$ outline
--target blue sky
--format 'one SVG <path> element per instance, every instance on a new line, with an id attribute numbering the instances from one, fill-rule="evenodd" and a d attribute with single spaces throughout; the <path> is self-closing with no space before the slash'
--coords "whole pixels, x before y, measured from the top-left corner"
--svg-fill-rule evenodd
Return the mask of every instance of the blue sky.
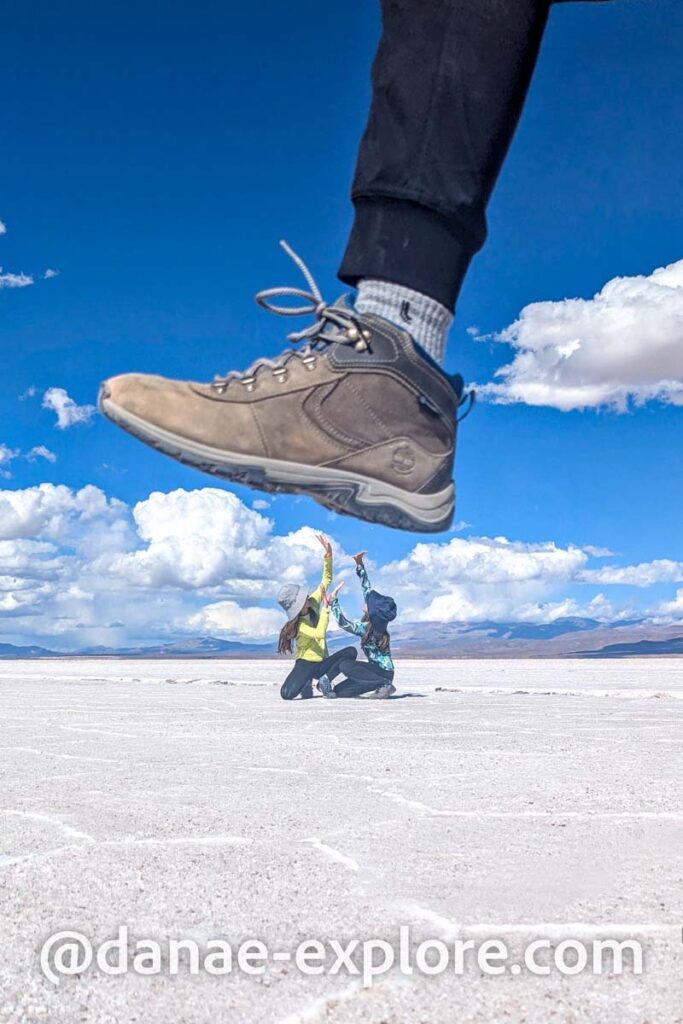
<path id="1" fill-rule="evenodd" d="M 310 264 L 326 296 L 338 294 L 335 272 L 350 224 L 349 184 L 369 96 L 369 67 L 380 23 L 372 0 L 225 5 L 214 1 L 93 4 L 66 1 L 12 6 L 3 18 L 3 65 L 12 100 L 3 104 L 0 263 L 6 273 L 32 275 L 33 286 L 1 288 L 0 452 L 6 450 L 0 487 L 15 495 L 40 484 L 64 485 L 73 493 L 89 484 L 125 504 L 105 513 L 138 552 L 148 544 L 129 512 L 152 493 L 223 486 L 138 444 L 97 416 L 63 430 L 42 402 L 46 390 L 61 387 L 80 407 L 94 402 L 100 379 L 128 369 L 204 379 L 283 348 L 282 323 L 257 308 L 252 297 L 259 288 L 299 282 L 276 240 L 286 237 Z M 637 280 L 683 259 L 683 89 L 680 78 L 683 14 L 679 0 L 620 0 L 605 4 L 564 4 L 553 12 L 525 114 L 490 207 L 489 240 L 466 280 L 449 346 L 447 368 L 485 384 L 517 351 L 488 337 L 511 326 L 530 303 L 545 304 L 530 317 L 529 333 L 538 337 L 564 298 L 591 298 L 617 276 Z M 649 338 L 632 324 L 651 323 L 658 302 L 631 285 L 624 329 L 631 360 L 620 406 L 613 398 L 582 410 L 530 404 L 525 381 L 514 374 L 499 402 L 483 401 L 463 428 L 457 464 L 458 520 L 469 524 L 450 538 L 420 538 L 329 516 L 311 501 L 278 498 L 256 518 L 271 517 L 268 537 L 282 537 L 309 526 L 332 531 L 342 553 L 366 546 L 391 581 L 412 570 L 416 543 L 430 542 L 445 565 L 462 565 L 441 596 L 453 617 L 484 604 L 461 602 L 469 565 L 467 551 L 443 547 L 454 539 L 505 537 L 525 549 L 550 542 L 562 550 L 589 545 L 610 550 L 592 568 L 681 561 L 682 409 L 670 392 L 639 404 L 653 380 L 646 370 L 667 338 Z M 23 608 L 16 597 L 0 605 L 0 639 L 112 640 L 194 630 L 187 618 L 213 602 L 268 608 L 267 571 L 250 599 L 243 587 L 154 577 L 150 601 L 171 602 L 173 619 L 129 620 L 94 596 L 89 619 L 80 607 L 58 614 L 59 587 L 86 587 L 72 565 L 94 555 L 86 524 L 94 514 L 74 505 L 63 516 L 78 522 L 78 544 L 51 520 L 16 527 L 5 543 L 31 542 L 20 558 L 6 546 L 4 572 L 36 597 Z M 534 602 L 575 600 L 582 608 L 600 591 L 614 609 L 674 604 L 681 573 L 668 566 L 646 588 L 563 577 L 529 598 Z M 671 335 L 680 309 L 669 280 L 667 379 L 683 380 L 683 364 L 671 369 Z M 50 577 L 42 544 L 52 545 L 58 567 Z M 249 508 L 258 494 L 228 487 Z M 575 337 L 571 309 L 566 316 L 566 338 Z M 34 452 L 42 446 L 55 455 L 54 462 Z M 428 580 L 420 604 L 431 606 Z M 220 571 L 232 573 L 228 553 Z M 135 579 L 137 600 L 146 583 Z M 235 537 L 215 540 L 229 548 Z"/>

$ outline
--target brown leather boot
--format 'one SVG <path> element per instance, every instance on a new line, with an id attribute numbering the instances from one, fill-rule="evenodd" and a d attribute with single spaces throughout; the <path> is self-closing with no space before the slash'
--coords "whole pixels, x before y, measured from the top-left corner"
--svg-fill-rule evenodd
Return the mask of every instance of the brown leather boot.
<path id="1" fill-rule="evenodd" d="M 134 436 L 173 457 L 205 471 L 265 491 L 308 494 L 325 507 L 369 521 L 407 530 L 435 532 L 448 529 L 454 514 L 453 466 L 458 408 L 463 402 L 463 377 L 449 377 L 416 347 L 409 333 L 376 315 L 358 313 L 343 300 L 327 306 L 305 264 L 283 244 L 305 275 L 311 292 L 290 288 L 272 289 L 259 293 L 256 300 L 268 310 L 285 315 L 315 314 L 315 325 L 288 337 L 292 342 L 307 342 L 302 348 L 287 350 L 275 359 L 260 359 L 243 373 L 232 372 L 209 383 L 177 381 L 151 375 L 127 374 L 111 378 L 102 385 L 99 402 L 103 414 Z M 272 305 L 270 298 L 291 296 L 305 300 L 307 305 L 294 309 Z"/>

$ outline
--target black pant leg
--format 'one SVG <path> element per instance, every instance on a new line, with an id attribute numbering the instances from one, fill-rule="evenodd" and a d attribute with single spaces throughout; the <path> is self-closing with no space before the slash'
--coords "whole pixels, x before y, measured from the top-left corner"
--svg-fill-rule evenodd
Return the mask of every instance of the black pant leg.
<path id="1" fill-rule="evenodd" d="M 354 663 L 358 653 L 357 648 L 349 646 L 333 653 L 317 665 L 315 678 L 320 678 L 321 675 L 326 674 L 331 681 L 341 672 L 340 666 L 342 662 Z"/>
<path id="2" fill-rule="evenodd" d="M 312 681 L 326 673 L 331 680 L 339 674 L 339 663 L 345 660 L 351 663 L 357 656 L 357 649 L 353 647 L 347 647 L 335 652 L 319 662 L 314 662 L 301 659 L 296 660 L 292 669 L 282 685 L 280 692 L 281 697 L 286 700 L 292 700 L 299 696 L 308 698 L 313 696 Z"/>
<path id="3" fill-rule="evenodd" d="M 307 661 L 303 659 L 297 659 L 292 669 L 283 683 L 280 692 L 282 699 L 291 701 L 301 694 L 302 697 L 312 697 L 312 682 L 317 667 L 317 663 Z"/>
<path id="4" fill-rule="evenodd" d="M 427 294 L 452 309 L 471 259 L 486 239 L 486 207 L 520 116 L 546 24 L 550 0 L 382 0 L 383 30 L 373 69 L 373 95 L 368 124 L 361 143 L 352 191 L 357 214 L 339 275 L 342 281 L 355 285 L 363 276 L 389 280 Z"/>
<path id="5" fill-rule="evenodd" d="M 393 672 L 387 672 L 371 662 L 361 661 L 350 662 L 344 661 L 340 664 L 340 669 L 346 678 L 339 683 L 334 689 L 336 696 L 343 698 L 357 697 L 377 689 L 383 685 L 391 682 L 393 678 Z"/>

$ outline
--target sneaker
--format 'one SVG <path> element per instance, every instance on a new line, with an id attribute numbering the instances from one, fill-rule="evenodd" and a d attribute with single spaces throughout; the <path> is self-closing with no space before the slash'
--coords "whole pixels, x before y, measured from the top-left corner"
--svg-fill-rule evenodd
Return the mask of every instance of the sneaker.
<path id="1" fill-rule="evenodd" d="M 318 679 L 316 686 L 320 693 L 327 698 L 336 698 L 336 694 L 334 690 L 331 682 L 328 676 L 325 674 Z"/>
<path id="2" fill-rule="evenodd" d="M 232 371 L 210 383 L 171 380 L 164 377 L 131 373 L 111 378 L 102 385 L 98 402 L 104 415 L 129 433 L 173 458 L 220 477 L 266 491 L 307 494 L 328 509 L 400 529 L 425 532 L 445 531 L 451 525 L 454 512 L 453 466 L 459 408 L 469 399 L 469 410 L 474 398 L 473 391 L 463 400 L 464 381 L 460 375 L 448 376 L 414 343 L 407 331 L 373 314 L 359 314 L 344 298 L 327 306 L 307 266 L 285 243 L 281 243 L 303 272 L 310 289 L 276 288 L 259 293 L 256 300 L 269 311 L 283 315 L 315 315 L 315 324 L 288 337 L 302 348 L 285 350 L 277 359 L 259 359 L 245 372 Z M 294 309 L 274 305 L 271 300 L 284 295 L 301 299 L 304 304 Z"/>
<path id="3" fill-rule="evenodd" d="M 386 699 L 396 692 L 396 687 L 391 683 L 383 684 L 383 685 L 368 695 L 372 699 Z"/>

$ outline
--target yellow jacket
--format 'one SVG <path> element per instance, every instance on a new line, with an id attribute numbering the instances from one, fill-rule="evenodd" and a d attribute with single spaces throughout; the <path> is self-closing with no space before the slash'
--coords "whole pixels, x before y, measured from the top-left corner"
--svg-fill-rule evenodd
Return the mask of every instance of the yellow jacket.
<path id="1" fill-rule="evenodd" d="M 328 655 L 326 636 L 329 620 L 329 609 L 322 604 L 322 587 L 328 588 L 333 578 L 333 563 L 332 556 L 325 556 L 323 560 L 323 569 L 321 581 L 317 589 L 308 596 L 318 613 L 317 625 L 313 627 L 306 618 L 300 623 L 296 639 L 296 658 L 312 662 L 319 662 L 325 659 Z"/>

